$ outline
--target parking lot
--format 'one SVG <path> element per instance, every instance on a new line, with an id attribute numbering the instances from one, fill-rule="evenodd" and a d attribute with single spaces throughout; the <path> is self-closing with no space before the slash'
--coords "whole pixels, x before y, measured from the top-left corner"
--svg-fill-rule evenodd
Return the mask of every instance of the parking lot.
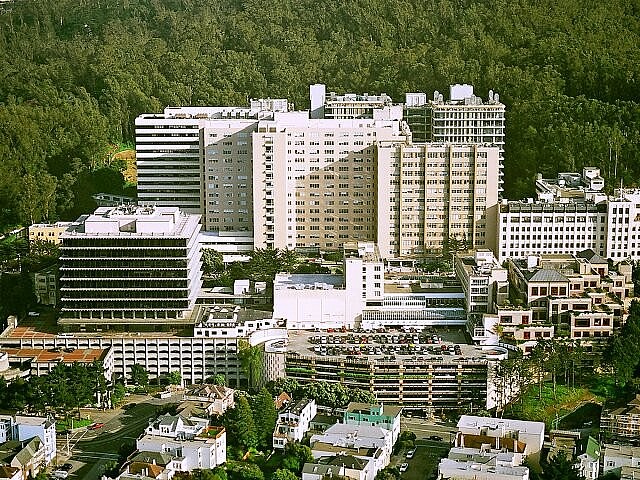
<path id="1" fill-rule="evenodd" d="M 415 355 L 458 356 L 463 355 L 464 334 L 456 332 L 437 333 L 427 329 L 419 332 L 413 328 L 408 332 L 380 329 L 375 333 L 351 332 L 330 332 L 311 335 L 308 339 L 307 351 L 312 352 L 320 356 L 349 355 L 374 355 L 378 356 L 401 355 Z"/>
<path id="2" fill-rule="evenodd" d="M 449 446 L 445 444 L 437 442 L 424 441 L 415 447 L 415 451 L 412 458 L 406 458 L 406 451 L 401 452 L 401 454 L 392 459 L 392 463 L 399 467 L 404 463 L 408 464 L 407 470 L 401 473 L 402 480 L 424 480 L 435 479 L 437 476 L 437 469 L 440 459 L 447 456 L 449 450 Z"/>

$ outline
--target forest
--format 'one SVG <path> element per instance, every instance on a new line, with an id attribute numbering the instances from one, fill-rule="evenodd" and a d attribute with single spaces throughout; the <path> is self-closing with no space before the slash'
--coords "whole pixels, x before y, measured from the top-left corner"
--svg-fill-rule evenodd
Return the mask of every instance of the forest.
<path id="1" fill-rule="evenodd" d="M 274 0 L 268 3 L 248 0 L 12 0 L 0 9 L 0 230 L 31 222 L 73 219 L 94 207 L 90 194 L 99 191 L 122 191 L 121 165 L 111 163 L 113 151 L 134 141 L 134 118 L 141 113 L 161 111 L 166 105 L 245 105 L 249 97 L 287 98 L 299 108 L 308 108 L 308 84 L 325 82 L 328 91 L 386 93 L 399 103 L 409 91 L 446 91 L 449 83 L 471 83 L 483 99 L 492 88 L 507 106 L 505 197 L 515 199 L 533 195 L 534 174 L 554 175 L 557 171 L 576 171 L 584 165 L 600 166 L 609 185 L 635 185 L 640 172 L 640 97 L 640 0 L 403 0 L 325 0 Z"/>

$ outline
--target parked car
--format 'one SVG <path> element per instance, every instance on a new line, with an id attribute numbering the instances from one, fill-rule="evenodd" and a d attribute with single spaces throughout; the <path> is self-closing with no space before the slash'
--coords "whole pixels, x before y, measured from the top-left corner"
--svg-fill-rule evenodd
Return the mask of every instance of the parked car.
<path id="1" fill-rule="evenodd" d="M 442 437 L 435 435 L 430 435 L 428 438 L 433 441 L 441 441 L 442 439 Z"/>
<path id="2" fill-rule="evenodd" d="M 415 449 L 411 449 L 413 450 L 409 450 L 406 454 L 406 458 L 409 459 L 413 458 L 413 457 L 415 453 Z"/>
<path id="3" fill-rule="evenodd" d="M 405 472 L 408 468 L 408 463 L 402 463 L 399 468 L 399 470 L 401 473 Z"/>
<path id="4" fill-rule="evenodd" d="M 88 427 L 90 431 L 91 430 L 96 430 L 101 428 L 105 426 L 105 424 L 103 423 L 94 423 Z"/>
<path id="5" fill-rule="evenodd" d="M 67 471 L 63 470 L 56 470 L 52 472 L 53 477 L 57 479 L 66 479 L 69 475 L 69 473 Z"/>

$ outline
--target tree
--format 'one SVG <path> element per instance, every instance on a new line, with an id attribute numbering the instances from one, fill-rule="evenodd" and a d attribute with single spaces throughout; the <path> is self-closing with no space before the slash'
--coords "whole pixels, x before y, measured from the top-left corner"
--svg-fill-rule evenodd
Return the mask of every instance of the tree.
<path id="1" fill-rule="evenodd" d="M 251 409 L 248 400 L 242 395 L 237 398 L 234 408 L 227 410 L 223 417 L 223 422 L 228 435 L 229 443 L 241 448 L 244 452 L 251 448 L 255 448 L 257 444 L 257 438 L 256 431 Z"/>
<path id="2" fill-rule="evenodd" d="M 285 447 L 284 456 L 282 463 L 283 467 L 298 474 L 301 472 L 305 463 L 311 463 L 313 460 L 313 455 L 310 448 L 307 446 L 297 442 L 288 442 Z"/>
<path id="3" fill-rule="evenodd" d="M 262 382 L 264 363 L 264 351 L 262 345 L 251 346 L 246 340 L 239 340 L 238 345 L 238 357 L 240 361 L 241 367 L 248 381 L 248 389 L 251 391 L 258 387 Z"/>
<path id="4" fill-rule="evenodd" d="M 258 448 L 262 450 L 271 450 L 272 445 L 273 433 L 277 418 L 277 414 L 273 398 L 264 386 L 252 402 L 252 412 L 257 436 Z"/>
<path id="5" fill-rule="evenodd" d="M 296 474 L 291 471 L 287 469 L 278 469 L 272 474 L 271 479 L 272 480 L 298 480 L 299 478 Z"/>
<path id="6" fill-rule="evenodd" d="M 264 475 L 257 464 L 245 462 L 238 462 L 227 461 L 227 472 L 229 480 L 264 480 Z"/>
<path id="7" fill-rule="evenodd" d="M 122 383 L 118 382 L 114 385 L 111 397 L 112 406 L 118 405 L 122 402 L 125 397 L 126 393 L 126 389 Z"/>
<path id="8" fill-rule="evenodd" d="M 138 364 L 134 364 L 131 366 L 130 373 L 131 381 L 135 384 L 133 385 L 145 386 L 149 384 L 148 372 L 142 365 Z"/>
<path id="9" fill-rule="evenodd" d="M 560 479 L 567 480 L 581 480 L 578 470 L 574 467 L 574 463 L 572 458 L 566 454 L 566 452 L 561 450 L 550 460 L 543 467 L 543 472 L 540 476 L 540 480 L 556 480 Z"/>
<path id="10" fill-rule="evenodd" d="M 202 269 L 204 274 L 211 276 L 216 276 L 223 272 L 224 268 L 223 255 L 219 252 L 210 248 L 205 248 L 207 249 L 202 249 Z"/>
<path id="11" fill-rule="evenodd" d="M 171 372 L 167 375 L 167 379 L 170 385 L 181 385 L 182 381 L 182 376 L 180 371 L 176 370 Z"/>
<path id="12" fill-rule="evenodd" d="M 226 383 L 226 378 L 224 375 L 220 374 L 216 374 L 212 379 L 212 383 L 219 386 L 226 386 L 227 382 Z"/>

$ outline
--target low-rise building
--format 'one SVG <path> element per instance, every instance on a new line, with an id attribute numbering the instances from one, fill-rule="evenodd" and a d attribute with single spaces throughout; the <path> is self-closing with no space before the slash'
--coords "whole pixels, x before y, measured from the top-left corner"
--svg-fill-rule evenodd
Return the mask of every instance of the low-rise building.
<path id="1" fill-rule="evenodd" d="M 601 431 L 606 438 L 636 439 L 640 437 L 640 394 L 638 394 L 626 406 L 612 410 L 603 410 L 601 417 L 600 426 Z"/>
<path id="2" fill-rule="evenodd" d="M 315 400 L 304 398 L 289 406 L 284 412 L 279 413 L 273 435 L 273 448 L 284 449 L 288 442 L 299 442 L 303 439 L 305 434 L 309 429 L 311 421 L 317 413 L 317 405 Z"/>
<path id="3" fill-rule="evenodd" d="M 497 448 L 506 442 L 521 442 L 525 447 L 523 453 L 525 457 L 536 463 L 539 461 L 544 439 L 545 426 L 543 422 L 537 422 L 498 418 L 492 418 L 464 415 L 460 417 L 457 425 L 458 431 L 456 442 L 463 441 L 466 435 L 476 435 L 489 437 L 495 441 Z"/>
<path id="4" fill-rule="evenodd" d="M 508 454 L 482 454 L 468 453 L 460 452 L 466 457 L 457 459 L 455 454 L 441 460 L 438 467 L 438 479 L 465 480 L 529 480 L 529 469 L 525 466 L 518 465 L 516 466 L 512 465 Z"/>
<path id="5" fill-rule="evenodd" d="M 343 417 L 343 423 L 351 425 L 369 425 L 384 428 L 392 432 L 392 441 L 395 445 L 400 433 L 400 418 L 403 407 L 380 404 L 372 405 L 363 403 L 351 402 L 348 405 Z"/>
<path id="6" fill-rule="evenodd" d="M 154 452 L 168 454 L 172 456 L 171 462 L 166 466 L 169 470 L 186 472 L 196 469 L 211 469 L 226 462 L 226 433 L 224 427 L 214 427 L 208 426 L 208 420 L 194 417 L 188 418 L 180 416 L 172 416 L 167 414 L 158 418 L 148 426 L 144 434 L 135 442 L 139 452 Z"/>
<path id="7" fill-rule="evenodd" d="M 222 415 L 228 408 L 232 408 L 235 404 L 234 399 L 234 390 L 225 386 L 204 384 L 193 385 L 187 388 L 183 396 L 183 401 L 192 402 L 199 404 L 209 416 L 216 415 Z"/>
<path id="8" fill-rule="evenodd" d="M 373 461 L 351 455 L 344 455 L 340 454 L 335 456 L 320 457 L 313 463 L 305 463 L 302 472 L 302 480 L 325 480 L 328 478 L 342 478 L 352 480 L 365 480 L 371 476 L 373 465 Z"/>
<path id="9" fill-rule="evenodd" d="M 44 444 L 37 435 L 33 437 L 22 441 L 16 440 L 10 440 L 0 445 L 0 463 L 9 467 L 17 469 L 20 473 L 19 479 L 24 480 L 31 478 L 35 478 L 38 474 L 47 465 L 45 448 Z"/>
<path id="10" fill-rule="evenodd" d="M 14 441 L 23 442 L 36 437 L 40 439 L 44 453 L 44 461 L 48 466 L 55 458 L 57 449 L 55 423 L 54 419 L 45 417 L 17 415 L 0 415 L 0 443 L 10 441 Z"/>
<path id="11" fill-rule="evenodd" d="M 589 480 L 594 480 L 598 478 L 599 472 L 601 453 L 601 449 L 599 443 L 593 437 L 589 436 L 587 442 L 585 452 L 577 457 L 578 461 L 577 467 L 582 477 Z"/>
<path id="12" fill-rule="evenodd" d="M 41 241 L 47 241 L 58 245 L 62 243 L 61 236 L 72 223 L 70 222 L 54 222 L 56 223 L 48 224 L 44 223 L 34 224 L 28 227 L 28 237 L 30 242 Z"/>
<path id="13" fill-rule="evenodd" d="M 604 447 L 604 456 L 602 468 L 602 473 L 605 474 L 609 472 L 617 473 L 621 472 L 621 469 L 627 467 L 627 468 L 640 469 L 640 447 L 637 447 L 625 445 L 605 444 Z"/>
<path id="14" fill-rule="evenodd" d="M 349 455 L 371 462 L 373 468 L 368 471 L 364 480 L 373 480 L 379 471 L 386 467 L 389 463 L 393 446 L 391 431 L 379 427 L 360 425 L 337 424 L 329 427 L 325 432 L 311 436 L 310 445 L 314 458 L 342 455 Z"/>

